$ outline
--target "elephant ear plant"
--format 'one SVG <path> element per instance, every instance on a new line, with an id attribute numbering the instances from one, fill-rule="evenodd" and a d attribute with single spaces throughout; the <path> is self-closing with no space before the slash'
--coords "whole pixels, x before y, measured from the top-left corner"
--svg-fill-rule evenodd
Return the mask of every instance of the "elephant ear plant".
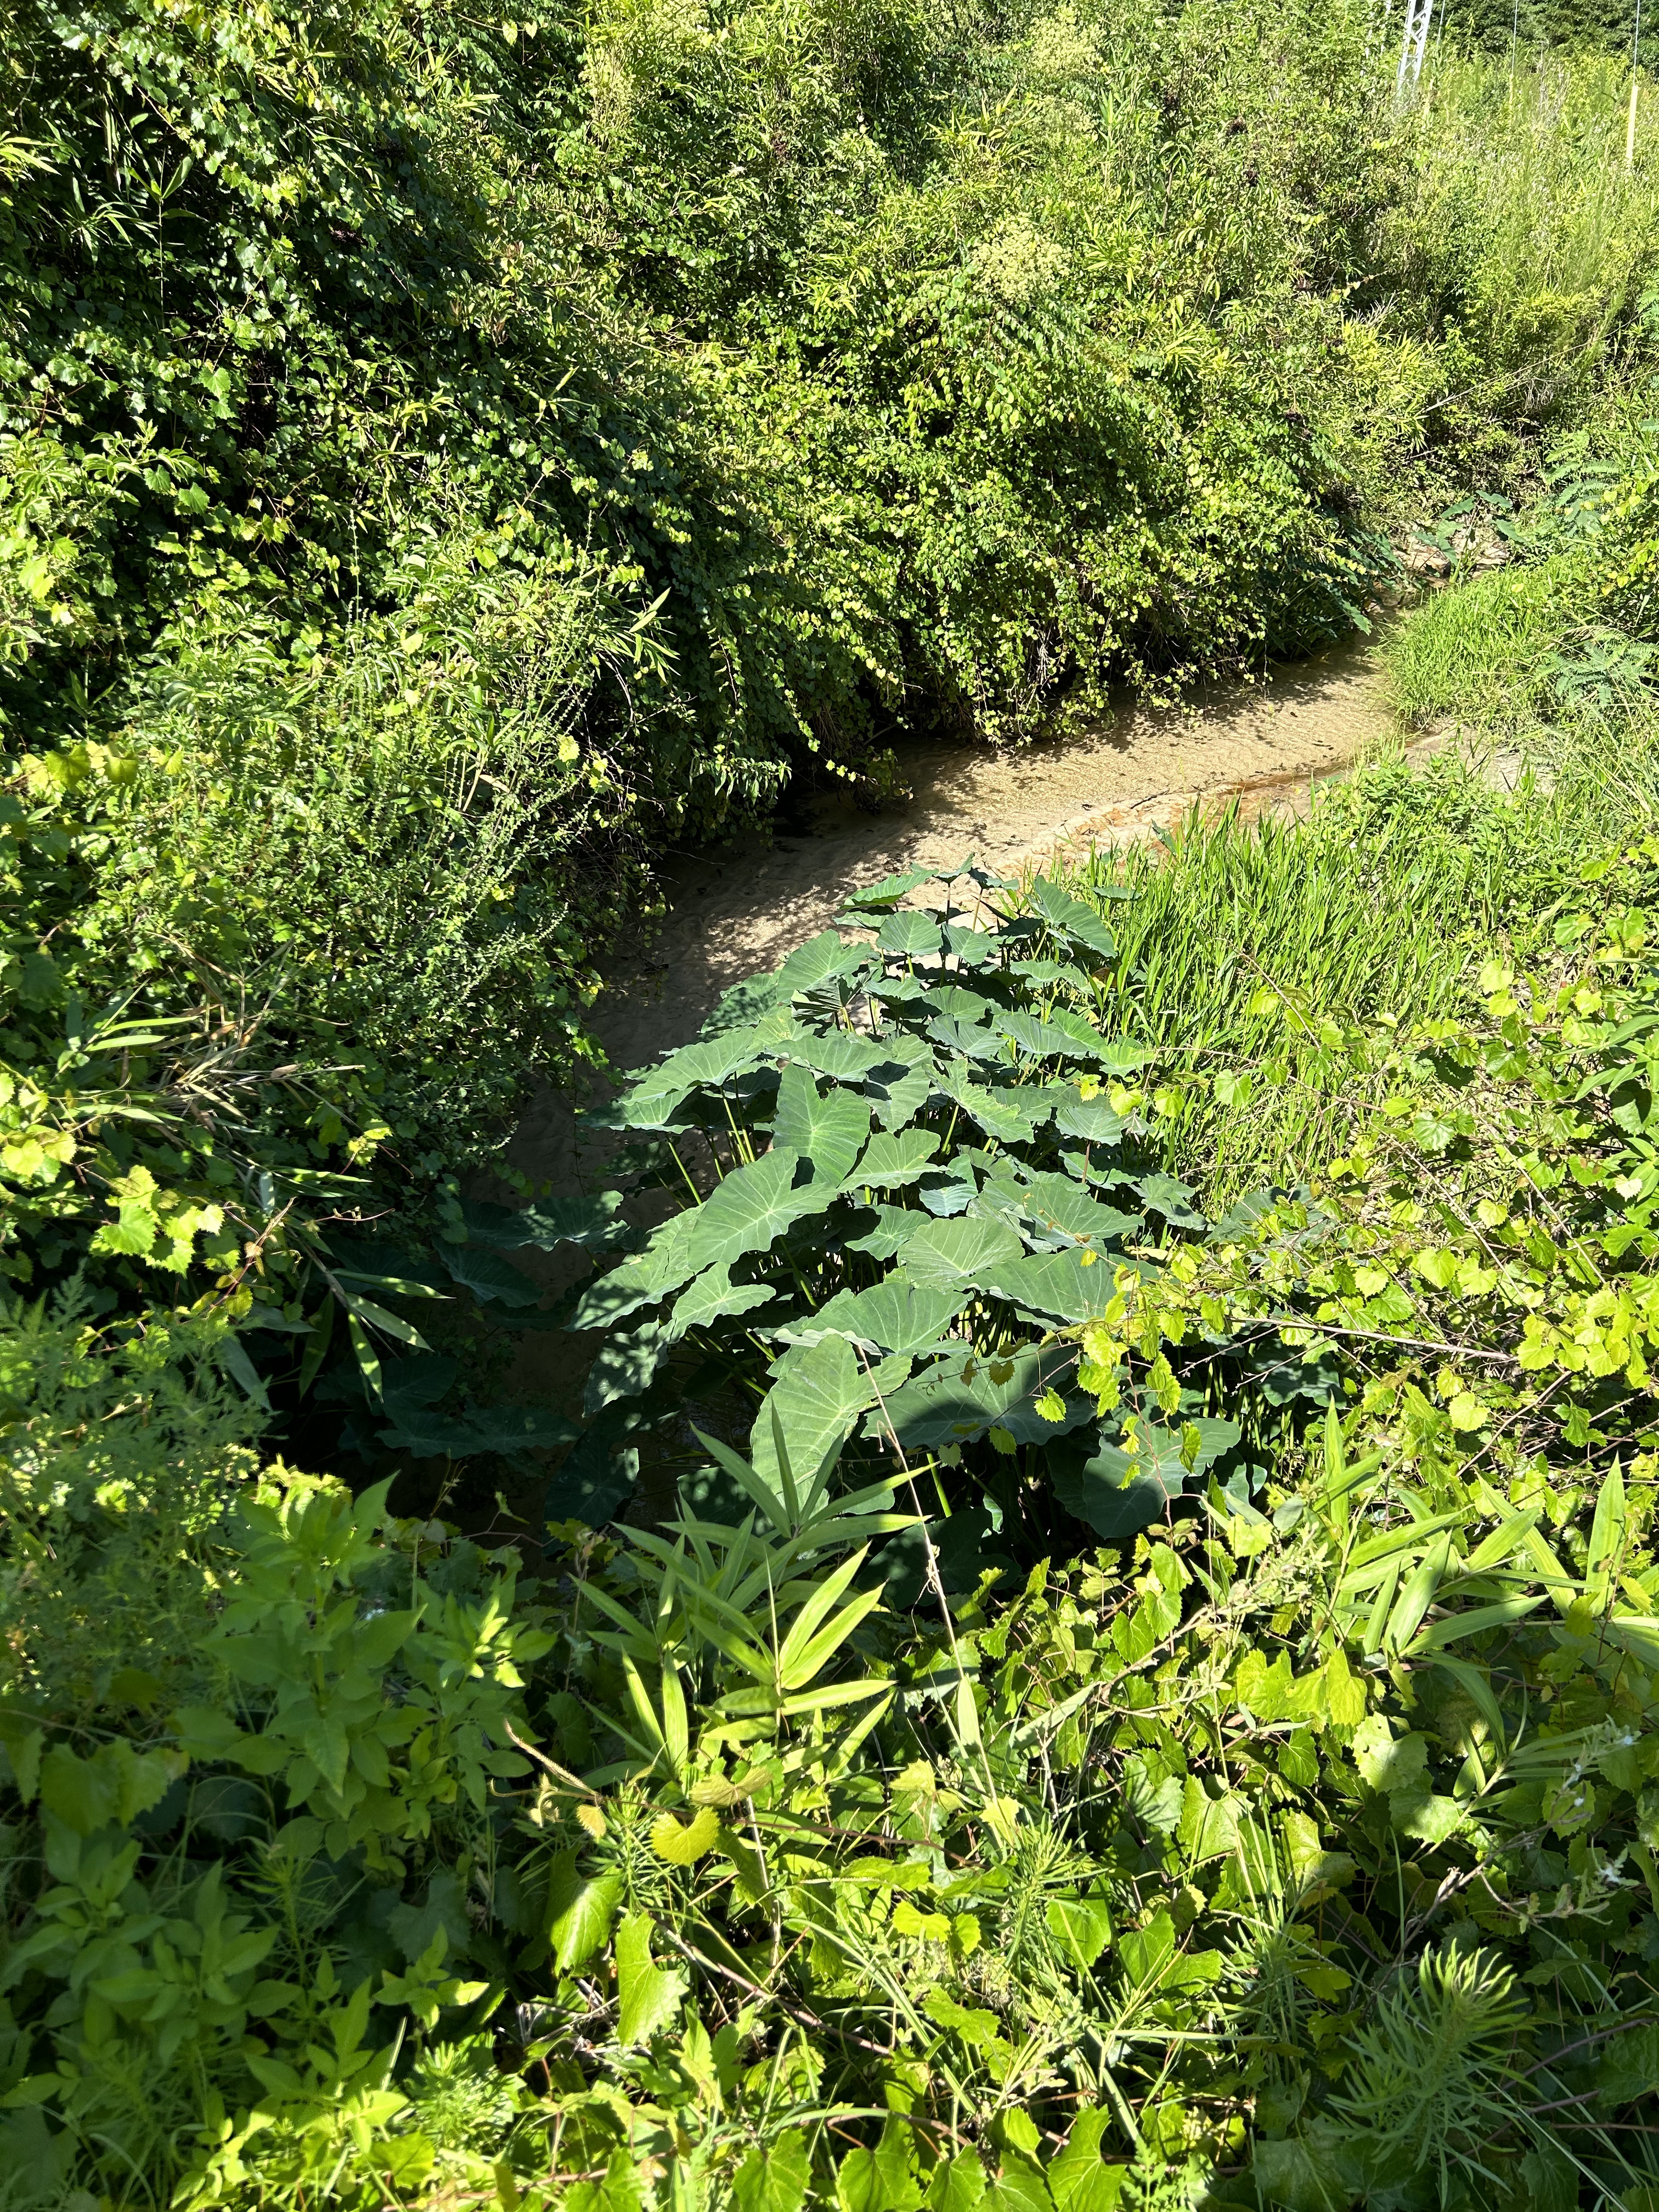
<path id="1" fill-rule="evenodd" d="M 1165 1356 L 1097 1372 L 1064 1333 L 1106 1311 L 1171 1242 L 1206 1230 L 1189 1189 L 1158 1168 L 1150 1140 L 1144 1047 L 1104 1030 L 1117 948 L 1101 912 L 1040 876 L 1024 895 L 970 866 L 947 874 L 905 873 L 856 895 L 840 920 L 769 976 L 731 992 L 698 1041 L 637 1075 L 617 1103 L 589 1118 L 635 1140 L 631 1159 L 686 1201 L 579 1297 L 570 1326 L 604 1335 L 586 1384 L 586 1429 L 552 1481 L 550 1520 L 599 1525 L 623 1506 L 647 1435 L 671 1455 L 686 1421 L 726 1433 L 779 1498 L 792 1479 L 811 1495 L 832 1462 L 854 1487 L 882 1476 L 924 1476 L 946 1580 L 972 1585 L 977 1565 L 1051 1550 L 1057 1509 L 1112 1540 L 1149 1525 L 1194 1476 L 1248 1484 L 1237 1425 L 1212 1412 L 1217 1345 L 1199 1346 L 1181 1374 Z M 900 1538 L 884 1554 L 895 1589 L 915 1582 L 922 1547 Z"/>

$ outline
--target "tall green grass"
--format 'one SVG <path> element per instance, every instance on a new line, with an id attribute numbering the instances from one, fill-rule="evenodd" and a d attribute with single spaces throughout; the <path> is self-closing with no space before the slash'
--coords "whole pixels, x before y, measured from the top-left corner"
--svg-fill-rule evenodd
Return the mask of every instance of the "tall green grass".
<path id="1" fill-rule="evenodd" d="M 1535 724 L 1547 663 L 1559 644 L 1564 618 L 1559 563 L 1494 571 L 1476 576 L 1463 586 L 1433 595 L 1384 639 L 1382 664 L 1392 704 L 1403 722 L 1420 729 L 1444 717 L 1495 735 L 1529 729 Z"/>
<path id="2" fill-rule="evenodd" d="M 1582 715 L 1553 732 L 1553 755 L 1502 789 L 1479 755 L 1457 749 L 1416 764 L 1399 751 L 1316 793 L 1307 817 L 1243 823 L 1236 808 L 1216 818 L 1195 813 L 1174 834 L 1153 845 L 1096 853 L 1079 872 L 1084 887 L 1129 892 L 1116 905 L 1118 1022 L 1199 1080 L 1171 1086 L 1162 1104 L 1170 1157 L 1219 1206 L 1261 1182 L 1295 1183 L 1318 1171 L 1341 1145 L 1366 1062 L 1359 1038 L 1378 1026 L 1455 1012 L 1468 1004 L 1478 961 L 1504 943 L 1523 963 L 1551 959 L 1550 918 L 1589 859 L 1650 823 L 1659 813 L 1659 708 L 1651 702 L 1614 720 Z"/>

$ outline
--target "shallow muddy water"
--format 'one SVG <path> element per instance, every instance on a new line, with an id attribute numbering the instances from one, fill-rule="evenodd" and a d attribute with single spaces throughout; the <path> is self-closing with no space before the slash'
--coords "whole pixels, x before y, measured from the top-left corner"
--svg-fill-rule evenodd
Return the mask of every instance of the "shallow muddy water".
<path id="1" fill-rule="evenodd" d="M 844 800 L 820 805 L 807 831 L 665 859 L 660 873 L 670 913 L 655 943 L 618 968 L 613 988 L 596 1010 L 594 1029 L 617 1067 L 634 1068 L 693 1037 L 726 988 L 770 968 L 831 921 L 849 891 L 908 867 L 951 867 L 969 854 L 1004 875 L 1060 855 L 1148 836 L 1178 821 L 1194 804 L 1237 799 L 1247 816 L 1298 805 L 1315 781 L 1342 771 L 1393 727 L 1372 657 L 1355 641 L 1304 662 L 1273 669 L 1264 682 L 1200 693 L 1181 712 L 1127 711 L 1096 734 L 996 752 L 959 742 L 913 749 L 902 759 L 916 796 L 906 811 L 872 817 Z M 574 1168 L 569 1103 L 549 1090 L 528 1111 L 508 1151 L 514 1166 L 568 1188 Z"/>

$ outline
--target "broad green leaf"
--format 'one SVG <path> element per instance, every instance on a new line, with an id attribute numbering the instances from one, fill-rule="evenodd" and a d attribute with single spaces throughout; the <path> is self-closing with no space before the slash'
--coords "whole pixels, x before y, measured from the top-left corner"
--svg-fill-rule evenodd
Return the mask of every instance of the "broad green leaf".
<path id="1" fill-rule="evenodd" d="M 971 1216 L 927 1222 L 903 1246 L 904 1272 L 915 1285 L 958 1289 L 983 1279 L 988 1271 L 1020 1258 L 1023 1249 L 1018 1235 L 1005 1223 Z"/>
<path id="2" fill-rule="evenodd" d="M 1141 1225 L 1139 1216 L 1101 1205 L 1074 1178 L 1059 1172 L 1041 1172 L 1006 1184 L 998 1182 L 988 1186 L 978 1211 L 1002 1206 L 1006 1191 L 1008 1203 L 1016 1206 L 1030 1231 L 1057 1243 L 1080 1243 L 1104 1249 Z"/>
<path id="3" fill-rule="evenodd" d="M 966 1077 L 962 1062 L 939 1070 L 938 1081 L 945 1094 L 991 1137 L 1004 1144 L 1029 1144 L 1035 1136 L 1036 1123 L 1024 1110 L 1018 1091 L 1003 1091 L 972 1083 Z"/>
<path id="4" fill-rule="evenodd" d="M 827 983 L 853 978 L 877 966 L 877 957 L 868 946 L 846 941 L 835 930 L 825 930 L 791 954 L 776 974 L 781 997 L 794 997 L 818 989 Z"/>
<path id="5" fill-rule="evenodd" d="M 1097 2106 L 1080 2112 L 1073 2123 L 1065 2146 L 1048 2164 L 1047 2179 L 1057 2212 L 1115 2212 L 1130 2170 L 1127 2163 L 1107 2164 L 1101 2156 L 1102 2140 L 1114 2129 L 1111 2117 Z"/>
<path id="6" fill-rule="evenodd" d="M 627 1331 L 605 1337 L 588 1371 L 584 1397 L 584 1412 L 590 1419 L 614 1399 L 642 1397 L 672 1346 L 672 1336 L 666 1325 L 649 1318 Z"/>
<path id="7" fill-rule="evenodd" d="M 438 1248 L 452 1277 L 483 1300 L 494 1300 L 512 1308 L 538 1304 L 543 1294 L 540 1288 L 509 1261 L 495 1250 L 473 1245 L 456 1246 L 444 1244 Z"/>
<path id="8" fill-rule="evenodd" d="M 811 2150 L 804 2131 L 790 2128 L 765 2144 L 750 2148 L 732 2180 L 732 2201 L 736 2212 L 801 2212 L 811 2181 Z"/>
<path id="9" fill-rule="evenodd" d="M 772 1387 L 756 1415 L 750 1436 L 750 1456 L 755 1476 L 781 1498 L 784 1493 L 773 1424 L 775 1416 L 781 1425 L 793 1476 L 803 1497 L 814 1487 L 820 1468 L 845 1442 L 861 1415 L 873 1402 L 872 1382 L 846 1338 L 833 1336 L 785 1354 Z"/>
<path id="10" fill-rule="evenodd" d="M 888 1132 L 900 1130 L 926 1107 L 934 1085 L 934 1062 L 930 1050 L 918 1039 L 891 1033 L 881 1039 L 878 1057 L 866 1076 L 865 1089 L 878 1121 Z"/>
<path id="11" fill-rule="evenodd" d="M 1074 1247 L 1066 1250 L 1030 1254 L 983 1268 L 976 1278 L 983 1288 L 1023 1309 L 1067 1322 L 1082 1322 L 1104 1311 L 1114 1294 L 1112 1266 L 1096 1259 L 1093 1252 Z M 907 1267 L 912 1248 L 906 1248 Z"/>
<path id="12" fill-rule="evenodd" d="M 851 1170 L 871 1133 L 870 1105 L 853 1091 L 837 1087 L 822 1097 L 809 1070 L 793 1061 L 781 1071 L 774 1131 L 774 1146 L 799 1155 L 809 1163 L 814 1183 L 840 1183 Z"/>
<path id="13" fill-rule="evenodd" d="M 888 1056 L 881 1043 L 857 1032 L 835 1028 L 823 1033 L 803 1035 L 789 1042 L 791 1064 L 798 1064 L 840 1084 L 862 1085 L 872 1069 L 883 1065 Z"/>
<path id="14" fill-rule="evenodd" d="M 935 879 L 928 871 L 914 870 L 884 878 L 878 883 L 848 895 L 846 903 L 849 908 L 873 912 L 894 907 L 910 892 Z"/>
<path id="15" fill-rule="evenodd" d="M 412 1406 L 395 1413 L 392 1425 L 378 1432 L 382 1443 L 418 1456 L 463 1457 L 486 1453 L 507 1455 L 550 1448 L 573 1442 L 579 1433 L 576 1424 L 562 1416 L 538 1407 L 467 1408 L 460 1415 L 448 1419 Z"/>
<path id="16" fill-rule="evenodd" d="M 988 2186 L 985 2196 L 981 2199 L 979 2212 L 1052 2212 L 1052 2200 L 1037 2160 L 1024 2150 L 1005 2149 L 999 2172 Z"/>
<path id="17" fill-rule="evenodd" d="M 721 1262 L 705 1270 L 677 1299 L 671 1314 L 666 1334 L 676 1340 L 693 1327 L 707 1327 L 717 1319 L 750 1311 L 772 1301 L 775 1291 L 763 1285 L 732 1285 L 728 1266 Z"/>
<path id="18" fill-rule="evenodd" d="M 988 2185 L 983 2166 L 977 2154 L 970 2148 L 963 2150 L 936 2168 L 925 2201 L 928 2212 L 977 2212 L 983 2206 Z"/>
<path id="19" fill-rule="evenodd" d="M 999 2036 L 998 2015 L 985 2008 L 963 2007 L 943 1989 L 937 1986 L 928 1989 L 922 2001 L 922 2010 L 936 2025 L 959 2036 L 970 2047 L 981 2047 Z"/>
<path id="20" fill-rule="evenodd" d="M 842 2159 L 836 2172 L 836 2203 L 839 2212 L 917 2212 L 924 2199 L 918 2175 L 915 2132 L 902 2119 L 889 2118 L 875 2148 L 854 2149 Z"/>
<path id="21" fill-rule="evenodd" d="M 1074 1137 L 1088 1144 L 1115 1145 L 1121 1139 L 1126 1124 L 1124 1117 L 1113 1110 L 1103 1097 L 1085 1101 L 1074 1086 L 1066 1086 L 1056 1100 L 1054 1109 L 1054 1124 L 1059 1134 Z"/>
<path id="22" fill-rule="evenodd" d="M 1206 1416 L 1172 1430 L 1144 1418 L 1136 1425 L 1141 1449 L 1133 1455 L 1117 1444 L 1103 1442 L 1085 1472 L 1110 1486 L 1146 1478 L 1157 1480 L 1170 1498 L 1179 1493 L 1188 1479 L 1202 1476 L 1212 1463 L 1237 1443 L 1242 1432 L 1238 1423 Z M 1194 1441 L 1187 1431 L 1197 1432 L 1190 1464 L 1183 1455 Z"/>
<path id="23" fill-rule="evenodd" d="M 649 1947 L 653 1924 L 648 1914 L 637 1911 L 627 1915 L 618 1930 L 615 1948 L 618 1993 L 618 2039 L 624 2047 L 641 2046 L 675 2021 L 687 1984 L 683 1976 L 655 1966 Z"/>
<path id="24" fill-rule="evenodd" d="M 711 1265 L 729 1263 L 749 1252 L 765 1252 L 778 1236 L 805 1215 L 822 1211 L 832 1194 L 814 1184 L 793 1188 L 800 1158 L 794 1152 L 775 1148 L 732 1171 L 690 1218 L 692 1224 L 684 1251 L 690 1270 L 699 1273 Z"/>
<path id="25" fill-rule="evenodd" d="M 1207 1985 L 1219 1978 L 1224 1965 L 1223 1954 L 1215 1950 L 1186 1954 L 1180 1951 L 1170 1913 L 1161 1909 L 1146 1928 L 1120 1935 L 1116 1948 L 1131 1988 L 1144 1994 Z"/>
<path id="26" fill-rule="evenodd" d="M 1097 911 L 1040 875 L 1031 884 L 1028 897 L 1038 913 L 1053 927 L 1108 960 L 1116 958 L 1116 940 Z"/>
<path id="27" fill-rule="evenodd" d="M 689 1249 L 702 1209 L 690 1206 L 657 1227 L 643 1252 L 630 1255 L 591 1285 L 578 1303 L 568 1324 L 572 1330 L 611 1329 L 617 1321 L 684 1285 L 701 1268 L 689 1259 Z"/>
<path id="28" fill-rule="evenodd" d="M 1091 1967 L 1111 1938 L 1112 1923 L 1109 1907 L 1104 1900 L 1094 1899 L 1052 1899 L 1045 1908 L 1046 1925 L 1062 1954 L 1073 1965 L 1085 1971 Z"/>
<path id="29" fill-rule="evenodd" d="M 1061 1504 L 1107 1542 L 1120 1542 L 1164 1517 L 1172 1493 L 1156 1476 L 1147 1475 L 1113 1482 L 1094 1470 L 1094 1462 L 1082 1469 L 1061 1467 L 1054 1472 L 1054 1489 Z"/>
<path id="30" fill-rule="evenodd" d="M 1024 1346 L 1005 1360 L 988 1359 L 957 1345 L 945 1358 L 886 1396 L 886 1413 L 869 1415 L 865 1433 L 877 1438 L 885 1435 L 885 1420 L 890 1417 L 905 1450 L 923 1450 L 967 1442 L 986 1435 L 994 1425 L 1005 1430 L 1012 1443 L 1050 1442 L 1092 1417 L 1092 1401 L 1080 1397 L 1067 1401 L 1064 1419 L 1054 1424 L 1038 1411 L 1039 1403 L 1055 1388 L 1062 1390 L 1075 1373 L 1076 1354 L 1073 1346 Z"/>
<path id="31" fill-rule="evenodd" d="M 926 1129 L 911 1127 L 894 1134 L 881 1131 L 872 1137 L 856 1166 L 844 1180 L 843 1191 L 850 1195 L 866 1189 L 890 1189 L 913 1183 L 921 1176 L 939 1149 L 939 1138 Z"/>
<path id="32" fill-rule="evenodd" d="M 648 2182 L 634 2150 L 626 2144 L 611 2151 L 602 2179 L 578 2183 L 562 2200 L 562 2212 L 645 2212 L 648 2202 L 654 2202 L 654 2190 L 647 2198 Z"/>
<path id="33" fill-rule="evenodd" d="M 963 1296 L 959 1289 L 937 1285 L 916 1285 L 898 1272 L 864 1291 L 841 1291 L 797 1327 L 803 1336 L 815 1331 L 836 1332 L 875 1346 L 884 1353 L 915 1353 L 933 1346 L 961 1309 Z"/>
<path id="34" fill-rule="evenodd" d="M 525 1249 L 551 1249 L 566 1243 L 589 1249 L 607 1249 L 634 1233 L 619 1216 L 623 1194 L 612 1189 L 592 1197 L 569 1196 L 544 1199 L 525 1209 L 513 1209 L 491 1204 L 469 1203 L 463 1206 L 463 1220 L 471 1240 L 507 1250 Z"/>
<path id="35" fill-rule="evenodd" d="M 653 1826 L 649 1836 L 653 1854 L 665 1863 L 690 1867 L 716 1845 L 720 1826 L 715 1809 L 706 1806 L 697 1812 L 689 1824 L 682 1824 L 671 1814 L 663 1814 Z"/>
<path id="36" fill-rule="evenodd" d="M 927 1036 L 944 1048 L 946 1052 L 969 1059 L 993 1061 L 1006 1060 L 1005 1042 L 994 1030 L 955 1016 L 938 1015 L 927 1021 Z"/>
<path id="37" fill-rule="evenodd" d="M 1097 1058 L 1103 1041 L 1091 1033 L 1080 1036 L 1058 1024 L 1021 1011 L 999 1010 L 993 1020 L 999 1033 L 1016 1045 L 1019 1051 L 1041 1059 L 1091 1060 Z"/>
<path id="38" fill-rule="evenodd" d="M 556 1969 L 565 1973 L 580 1967 L 607 1940 L 624 1887 L 621 1874 L 610 1871 L 594 1879 L 585 1879 L 578 1870 L 578 1851 L 569 1850 L 555 1856 L 549 1879 L 548 1934 Z"/>
<path id="39" fill-rule="evenodd" d="M 943 941 L 940 926 L 933 915 L 913 909 L 891 912 L 882 921 L 877 939 L 883 952 L 891 957 L 912 960 L 936 957 L 942 950 Z"/>
<path id="40" fill-rule="evenodd" d="M 646 1129 L 665 1126 L 692 1092 L 702 1089 L 720 1090 L 734 1074 L 752 1065 L 770 1046 L 771 1037 L 755 1028 L 727 1031 L 710 1039 L 701 1040 L 672 1054 L 638 1079 L 622 1102 L 620 1117 L 626 1127 Z"/>

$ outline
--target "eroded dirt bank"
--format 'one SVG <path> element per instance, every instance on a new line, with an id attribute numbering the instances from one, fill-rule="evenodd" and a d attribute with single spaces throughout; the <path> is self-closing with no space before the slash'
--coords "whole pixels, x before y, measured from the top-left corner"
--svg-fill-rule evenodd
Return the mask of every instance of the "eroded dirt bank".
<path id="1" fill-rule="evenodd" d="M 661 872 L 670 913 L 654 946 L 618 969 L 615 988 L 596 1011 L 595 1030 L 618 1068 L 633 1068 L 694 1037 L 724 990 L 746 976 L 766 970 L 831 921 L 848 891 L 908 866 L 949 867 L 969 854 L 1006 875 L 1065 851 L 1124 841 L 1176 823 L 1196 801 L 1238 794 L 1247 812 L 1297 805 L 1313 780 L 1340 771 L 1391 727 L 1374 661 L 1364 645 L 1351 642 L 1309 661 L 1273 670 L 1266 682 L 1200 694 L 1182 713 L 1127 712 L 1095 735 L 996 754 L 958 743 L 917 749 L 904 757 L 916 797 L 905 812 L 872 817 L 845 801 L 823 804 L 805 835 L 780 835 L 769 847 L 751 839 L 698 855 L 668 855 Z M 550 1091 L 528 1112 L 509 1150 L 512 1164 L 532 1176 L 568 1183 L 574 1168 L 570 1106 Z"/>

